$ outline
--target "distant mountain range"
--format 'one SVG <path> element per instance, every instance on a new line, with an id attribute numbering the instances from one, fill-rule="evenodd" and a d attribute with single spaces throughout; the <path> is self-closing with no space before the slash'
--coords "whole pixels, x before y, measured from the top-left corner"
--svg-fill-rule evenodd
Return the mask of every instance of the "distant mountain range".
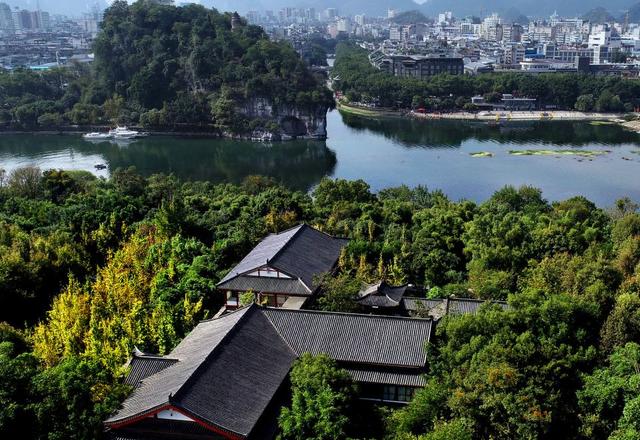
<path id="1" fill-rule="evenodd" d="M 482 16 L 495 12 L 502 13 L 517 11 L 527 16 L 542 17 L 547 17 L 556 11 L 559 15 L 570 16 L 581 16 L 587 11 L 604 5 L 609 12 L 617 17 L 621 15 L 637 2 L 633 0 L 568 0 L 561 1 L 555 0 L 428 0 L 421 5 L 411 0 L 201 0 L 202 4 L 215 7 L 222 10 L 237 10 L 242 13 L 252 9 L 264 10 L 269 9 L 276 10 L 288 6 L 314 7 L 318 11 L 331 7 L 337 8 L 341 14 L 347 14 L 351 15 L 364 13 L 370 16 L 385 16 L 388 7 L 401 11 L 417 10 L 432 17 L 436 16 L 439 12 L 452 11 L 458 17 L 469 15 Z"/>
<path id="2" fill-rule="evenodd" d="M 589 0 L 566 0 L 562 1 L 554 0 L 428 0 L 422 6 L 422 11 L 430 15 L 436 14 L 445 10 L 452 10 L 456 16 L 473 15 L 482 16 L 494 12 L 503 13 L 511 9 L 516 10 L 525 15 L 535 17 L 547 17 L 556 12 L 562 16 L 579 16 L 590 10 L 604 5 L 615 17 L 630 8 L 637 0 Z"/>
<path id="3" fill-rule="evenodd" d="M 484 16 L 493 12 L 514 16 L 514 12 L 532 17 L 547 17 L 555 11 L 562 16 L 581 16 L 591 10 L 606 7 L 606 11 L 615 17 L 620 17 L 637 2 L 632 0 L 566 0 L 562 1 L 554 0 L 427 0 L 420 5 L 412 0 L 195 0 L 195 2 L 224 11 L 237 11 L 243 14 L 250 10 L 278 10 L 284 7 L 314 7 L 318 12 L 330 7 L 337 8 L 340 13 L 350 15 L 363 13 L 370 16 L 385 16 L 389 8 L 401 11 L 417 10 L 431 17 L 445 11 L 451 11 L 458 17 L 469 15 Z M 97 4 L 104 6 L 111 1 L 105 0 L 39 0 L 41 9 L 50 12 L 77 15 L 90 10 L 93 5 Z M 12 6 L 17 6 L 29 9 L 36 9 L 37 0 L 0 0 Z M 634 16 L 640 15 L 640 7 L 635 7 Z"/>
<path id="4" fill-rule="evenodd" d="M 243 12 L 254 9 L 261 10 L 278 10 L 284 7 L 299 7 L 314 8 L 319 12 L 327 8 L 337 8 L 341 14 L 347 14 L 351 15 L 363 13 L 370 16 L 386 16 L 387 10 L 390 8 L 400 11 L 407 11 L 422 8 L 412 0 L 298 0 L 201 0 L 202 4 L 224 10 L 237 10 Z"/>
<path id="5" fill-rule="evenodd" d="M 583 15 L 582 18 L 587 20 L 593 23 L 601 23 L 610 22 L 616 19 L 609 11 L 602 7 L 597 7 L 592 9 Z"/>

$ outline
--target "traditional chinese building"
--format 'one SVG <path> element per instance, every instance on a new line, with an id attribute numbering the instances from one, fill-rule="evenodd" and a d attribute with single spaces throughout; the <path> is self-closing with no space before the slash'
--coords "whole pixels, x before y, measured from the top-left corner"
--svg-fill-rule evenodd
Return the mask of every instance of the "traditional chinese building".
<path id="1" fill-rule="evenodd" d="M 432 337 L 433 320 L 369 315 L 290 310 L 252 305 L 214 319 L 202 322 L 167 356 L 157 356 L 136 352 L 130 363 L 130 371 L 127 381 L 135 389 L 119 410 L 106 421 L 105 425 L 112 439 L 123 440 L 187 439 L 198 440 L 231 439 L 270 439 L 276 434 L 277 417 L 289 391 L 288 375 L 294 361 L 303 353 L 325 353 L 348 371 L 360 387 L 360 398 L 384 402 L 401 403 L 410 400 L 415 389 L 424 386 L 424 373 L 427 360 L 424 345 Z"/>
<path id="2" fill-rule="evenodd" d="M 376 284 L 364 285 L 355 301 L 368 313 L 387 315 L 428 317 L 437 320 L 447 315 L 475 314 L 483 304 L 490 303 L 497 304 L 504 309 L 508 309 L 508 304 L 503 301 L 491 301 L 469 298 L 437 298 L 429 299 L 422 297 L 409 296 L 408 293 L 416 294 L 415 288 L 409 285 L 393 286 L 385 282 L 381 282 Z"/>
<path id="3" fill-rule="evenodd" d="M 342 248 L 348 243 L 346 239 L 337 238 L 304 224 L 277 234 L 272 234 L 263 239 L 251 252 L 218 283 L 217 288 L 226 292 L 226 306 L 230 309 L 238 307 L 240 295 L 246 292 L 252 292 L 258 296 L 261 303 L 275 307 L 281 307 L 287 303 L 288 308 L 300 308 L 306 299 L 314 295 L 317 289 L 317 277 L 333 271 L 338 261 Z"/>

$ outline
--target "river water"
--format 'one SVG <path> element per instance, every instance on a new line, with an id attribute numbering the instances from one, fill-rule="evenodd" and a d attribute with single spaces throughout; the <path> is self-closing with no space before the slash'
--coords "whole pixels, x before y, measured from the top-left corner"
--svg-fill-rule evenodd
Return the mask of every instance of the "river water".
<path id="1" fill-rule="evenodd" d="M 431 189 L 441 189 L 454 200 L 465 198 L 482 201 L 504 185 L 530 185 L 541 188 L 545 197 L 551 200 L 559 200 L 581 194 L 602 206 L 611 206 L 616 199 L 627 196 L 640 202 L 640 135 L 613 125 L 592 124 L 587 122 L 544 122 L 512 123 L 498 127 L 480 123 L 394 119 L 374 120 L 333 112 L 328 115 L 328 141 L 296 141 L 270 144 L 216 139 L 192 139 L 165 137 L 152 137 L 122 144 L 88 142 L 77 136 L 33 135 L 0 135 L 0 167 L 8 171 L 20 166 L 35 165 L 43 169 L 54 168 L 88 170 L 99 176 L 108 176 L 110 171 L 120 167 L 134 166 L 145 175 L 162 172 L 173 173 L 185 179 L 219 182 L 238 182 L 251 173 L 268 175 L 295 189 L 310 190 L 323 176 L 366 180 L 373 190 L 405 184 L 409 186 L 424 185 Z M 516 156 L 508 151 L 529 149 L 592 151 L 609 152 L 592 158 L 572 155 Z M 493 157 L 472 157 L 475 152 L 491 152 Z M 107 165 L 105 170 L 95 170 L 97 164 Z"/>

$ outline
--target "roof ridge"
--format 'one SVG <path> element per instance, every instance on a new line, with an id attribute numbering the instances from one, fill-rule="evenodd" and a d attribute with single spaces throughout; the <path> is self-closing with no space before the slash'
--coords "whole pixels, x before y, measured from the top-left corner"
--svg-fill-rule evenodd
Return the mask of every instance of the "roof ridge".
<path id="1" fill-rule="evenodd" d="M 173 357 L 166 356 L 160 355 L 138 355 L 134 354 L 131 359 L 141 359 L 156 360 L 175 361 L 179 363 L 180 359 Z"/>
<path id="2" fill-rule="evenodd" d="M 431 298 L 412 296 L 406 296 L 403 298 L 408 299 L 413 299 L 426 300 L 437 301 L 441 301 L 445 299 L 446 298 Z"/>
<path id="3" fill-rule="evenodd" d="M 306 225 L 310 228 L 314 230 L 331 238 L 341 240 L 345 240 L 349 241 L 350 240 L 348 237 L 344 236 L 336 236 L 322 230 L 314 227 L 304 222 L 302 223 Z"/>
<path id="4" fill-rule="evenodd" d="M 280 235 L 293 230 L 302 226 L 306 225 L 306 223 L 305 222 L 301 222 L 296 225 L 283 230 L 279 232 L 274 232 L 269 234 L 269 236 Z"/>
<path id="5" fill-rule="evenodd" d="M 278 256 L 282 253 L 284 249 L 288 247 L 300 233 L 303 230 L 307 229 L 312 230 L 321 234 L 331 239 L 336 240 L 344 240 L 349 241 L 349 239 L 345 237 L 336 237 L 328 233 L 314 227 L 304 222 L 295 227 L 299 228 L 281 248 L 276 252 L 268 263 L 277 259 Z M 278 235 L 291 230 L 295 228 L 288 228 L 290 229 L 281 232 L 275 235 Z"/>
<path id="6" fill-rule="evenodd" d="M 451 297 L 447 299 L 457 301 L 461 301 L 480 302 L 503 303 L 507 304 L 507 301 L 491 299 L 481 299 L 475 298 L 455 297 Z"/>
<path id="7" fill-rule="evenodd" d="M 288 340 L 284 336 L 281 332 L 280 330 L 270 318 L 267 314 L 264 313 L 264 309 L 267 309 L 261 307 L 261 310 L 262 314 L 267 320 L 274 329 L 279 336 L 289 349 L 299 358 L 300 354 L 293 348 Z"/>
<path id="8" fill-rule="evenodd" d="M 238 310 L 245 310 L 245 312 L 224 336 L 220 340 L 216 345 L 204 358 L 180 387 L 176 391 L 171 398 L 175 402 L 176 406 L 180 395 L 195 379 L 202 372 L 203 366 L 209 362 L 215 353 L 216 354 L 220 349 L 220 348 L 229 337 L 231 335 L 236 333 L 241 326 L 240 324 L 245 320 L 248 314 L 252 312 L 252 309 L 255 309 L 254 304 L 253 304 Z M 223 316 L 229 316 L 228 314 Z"/>
<path id="9" fill-rule="evenodd" d="M 403 296 L 404 299 L 416 300 L 437 301 L 451 300 L 456 301 L 484 302 L 499 303 L 507 304 L 508 302 L 503 300 L 489 299 L 468 298 L 462 297 L 456 297 L 434 298 L 429 298 L 413 296 Z"/>
<path id="10" fill-rule="evenodd" d="M 221 280 L 216 283 L 216 287 L 222 284 L 230 281 L 234 279 L 247 274 L 256 269 L 255 268 L 251 268 L 243 272 L 233 272 L 260 244 L 264 243 L 267 238 L 279 236 L 296 228 L 302 229 L 302 227 L 306 224 L 302 223 L 298 225 L 290 228 L 289 228 L 278 233 L 271 233 L 264 237 L 253 247 L 251 251 L 242 258 L 239 263 L 234 266 Z M 266 260 L 266 262 L 260 264 L 269 264 L 289 243 L 299 232 L 299 229 L 288 239 L 286 243 L 281 246 L 271 258 Z"/>
<path id="11" fill-rule="evenodd" d="M 217 320 L 222 319 L 239 312 L 251 306 L 251 304 L 250 304 L 246 306 L 242 306 L 234 310 L 231 310 L 224 314 L 220 316 L 201 320 L 197 324 L 211 322 Z"/>
<path id="12" fill-rule="evenodd" d="M 271 264 L 271 261 L 275 260 L 277 257 L 289 244 L 299 233 L 303 228 L 303 226 L 307 226 L 304 222 L 298 225 L 287 229 L 277 233 L 271 233 L 265 237 L 262 238 L 258 243 L 243 259 L 250 255 L 253 250 L 262 243 L 268 238 L 278 236 L 298 228 L 298 229 L 274 254 L 271 258 L 268 258 L 264 264 L 269 265 Z M 236 272 L 233 276 L 229 277 L 232 273 L 233 269 L 220 281 L 216 285 L 216 287 L 224 283 L 224 282 L 228 282 L 239 277 L 247 274 L 256 269 L 254 267 L 243 272 Z M 286 271 L 279 269 L 279 270 L 286 273 Z M 233 268 L 235 269 L 238 265 Z M 225 280 L 228 276 L 229 278 Z"/>
<path id="13" fill-rule="evenodd" d="M 302 223 L 295 227 L 290 228 L 275 235 L 279 235 L 297 228 L 294 234 L 288 239 L 284 245 L 280 247 L 270 259 L 267 259 L 267 264 L 270 265 L 272 261 L 275 261 L 278 257 L 283 252 L 285 248 L 289 247 L 290 245 L 303 229 L 310 228 L 306 223 Z"/>
<path id="14" fill-rule="evenodd" d="M 387 320 L 395 320 L 399 321 L 404 320 L 420 322 L 427 321 L 433 321 L 433 318 L 421 318 L 397 316 L 383 315 L 375 315 L 363 313 L 359 313 L 337 312 L 317 310 L 301 309 L 297 310 L 287 309 L 283 309 L 282 307 L 278 307 L 258 306 L 265 310 L 274 311 L 281 313 L 297 313 L 320 314 L 340 316 L 351 316 L 382 319 Z"/>

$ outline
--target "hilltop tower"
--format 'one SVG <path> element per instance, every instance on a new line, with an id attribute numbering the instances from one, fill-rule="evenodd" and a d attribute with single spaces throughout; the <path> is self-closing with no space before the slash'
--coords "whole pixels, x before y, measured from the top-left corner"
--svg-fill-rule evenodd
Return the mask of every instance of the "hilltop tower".
<path id="1" fill-rule="evenodd" d="M 232 14 L 231 21 L 231 26 L 232 30 L 235 30 L 241 27 L 242 23 L 241 18 L 237 12 L 235 12 Z"/>

